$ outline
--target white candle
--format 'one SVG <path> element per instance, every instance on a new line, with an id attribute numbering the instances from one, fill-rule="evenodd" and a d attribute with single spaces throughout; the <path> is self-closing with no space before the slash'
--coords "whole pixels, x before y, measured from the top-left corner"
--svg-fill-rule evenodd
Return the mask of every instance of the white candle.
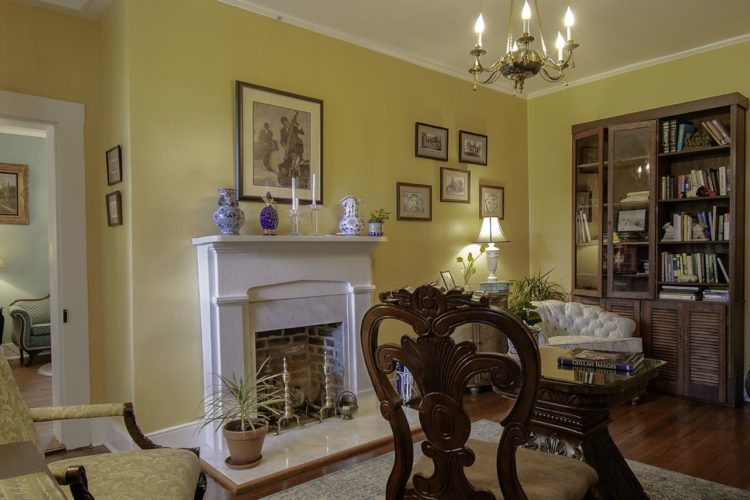
<path id="1" fill-rule="evenodd" d="M 575 19 L 570 7 L 568 7 L 564 18 L 564 23 L 567 29 L 567 39 L 568 41 L 572 40 L 572 27 L 574 24 Z"/>
<path id="2" fill-rule="evenodd" d="M 296 192 L 296 177 L 292 177 L 291 179 L 292 201 L 292 208 L 293 210 L 297 210 L 298 206 L 298 202 Z"/>
<path id="3" fill-rule="evenodd" d="M 558 53 L 558 61 L 562 61 L 563 59 L 563 49 L 565 46 L 565 39 L 564 41 L 560 32 L 558 32 L 556 42 L 556 46 Z"/>
<path id="4" fill-rule="evenodd" d="M 529 33 L 530 29 L 529 27 L 530 23 L 529 22 L 531 18 L 531 9 L 527 1 L 526 1 L 522 10 L 523 29 L 524 33 Z"/>
<path id="5" fill-rule="evenodd" d="M 311 197 L 312 201 L 311 203 L 312 207 L 316 207 L 316 174 L 312 173 L 311 184 Z"/>
<path id="6" fill-rule="evenodd" d="M 482 48 L 482 34 L 485 28 L 483 18 L 481 12 L 476 21 L 475 26 L 475 32 L 477 35 L 477 47 Z"/>

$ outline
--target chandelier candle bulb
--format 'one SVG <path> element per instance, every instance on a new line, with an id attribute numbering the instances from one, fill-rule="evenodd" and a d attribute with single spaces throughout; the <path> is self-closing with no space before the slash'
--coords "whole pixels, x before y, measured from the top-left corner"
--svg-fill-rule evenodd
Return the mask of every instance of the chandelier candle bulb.
<path id="1" fill-rule="evenodd" d="M 558 61 L 562 62 L 563 58 L 563 49 L 565 45 L 565 41 L 562 36 L 560 32 L 558 32 L 556 42 L 556 47 L 558 51 Z"/>
<path id="2" fill-rule="evenodd" d="M 530 24 L 531 13 L 531 9 L 527 1 L 526 1 L 522 10 L 523 28 L 523 32 L 527 34 L 530 32 L 529 24 Z"/>
<path id="3" fill-rule="evenodd" d="M 570 41 L 572 40 L 572 27 L 574 24 L 575 19 L 571 9 L 568 6 L 564 19 L 564 23 L 567 29 L 567 40 Z"/>
<path id="4" fill-rule="evenodd" d="M 482 35 L 485 28 L 482 14 L 480 13 L 475 23 L 474 29 L 477 36 L 477 47 L 480 48 L 482 47 Z"/>

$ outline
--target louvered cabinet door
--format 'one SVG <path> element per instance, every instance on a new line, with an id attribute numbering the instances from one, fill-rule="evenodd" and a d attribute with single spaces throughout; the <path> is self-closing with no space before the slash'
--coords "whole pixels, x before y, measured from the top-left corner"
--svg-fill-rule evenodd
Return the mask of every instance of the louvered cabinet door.
<path id="1" fill-rule="evenodd" d="M 682 317 L 685 321 L 685 339 L 687 357 L 684 369 L 685 385 L 684 389 L 687 396 L 713 402 L 726 403 L 726 385 L 727 381 L 726 370 L 726 306 L 722 304 L 697 304 L 685 304 L 686 314 Z"/>
<path id="2" fill-rule="evenodd" d="M 674 394 L 682 394 L 683 389 L 684 373 L 683 365 L 684 353 L 680 317 L 680 306 L 685 305 L 669 301 L 646 301 L 642 303 L 644 310 L 642 328 L 642 332 L 644 340 L 644 349 L 647 357 L 666 361 L 666 365 L 660 368 L 658 377 L 654 380 L 653 387 L 663 392 Z"/>
<path id="3" fill-rule="evenodd" d="M 640 336 L 641 308 L 641 301 L 637 300 L 621 299 L 607 299 L 605 306 L 606 310 L 634 320 L 636 324 L 636 329 L 633 336 Z"/>

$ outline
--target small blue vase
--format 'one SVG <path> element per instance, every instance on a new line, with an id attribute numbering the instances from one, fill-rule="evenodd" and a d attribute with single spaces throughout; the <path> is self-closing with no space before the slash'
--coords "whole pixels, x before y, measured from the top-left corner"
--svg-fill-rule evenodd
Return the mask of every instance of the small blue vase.
<path id="1" fill-rule="evenodd" d="M 239 207 L 237 199 L 237 190 L 229 188 L 219 188 L 218 207 L 213 215 L 213 219 L 220 231 L 222 235 L 238 235 L 245 219 L 244 213 Z"/>
<path id="2" fill-rule="evenodd" d="M 264 235 L 275 235 L 279 222 L 279 218 L 278 211 L 276 207 L 276 203 L 273 199 L 271 193 L 268 191 L 263 199 L 266 204 L 264 208 L 261 209 L 259 216 L 259 221 Z"/>

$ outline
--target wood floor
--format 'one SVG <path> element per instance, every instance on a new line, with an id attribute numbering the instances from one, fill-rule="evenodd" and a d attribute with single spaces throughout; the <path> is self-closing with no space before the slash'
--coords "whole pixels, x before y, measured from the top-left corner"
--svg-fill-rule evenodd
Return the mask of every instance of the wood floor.
<path id="1" fill-rule="evenodd" d="M 750 490 L 750 406 L 732 409 L 704 405 L 659 394 L 646 394 L 637 406 L 622 405 L 613 412 L 610 430 L 614 440 L 626 458 L 700 478 Z M 309 472 L 245 495 L 234 496 L 210 478 L 206 500 L 248 500 L 258 498 L 389 452 L 392 446 L 388 445 L 329 465 L 317 467 Z M 19 367 L 18 362 L 10 360 L 12 367 L 29 406 L 43 406 L 51 404 L 51 378 L 36 375 L 37 364 L 30 368 Z M 465 401 L 473 420 L 488 419 L 497 421 L 507 408 L 508 401 L 490 392 L 467 397 Z M 43 442 L 48 444 L 52 437 L 51 426 L 47 424 L 37 429 Z"/>

